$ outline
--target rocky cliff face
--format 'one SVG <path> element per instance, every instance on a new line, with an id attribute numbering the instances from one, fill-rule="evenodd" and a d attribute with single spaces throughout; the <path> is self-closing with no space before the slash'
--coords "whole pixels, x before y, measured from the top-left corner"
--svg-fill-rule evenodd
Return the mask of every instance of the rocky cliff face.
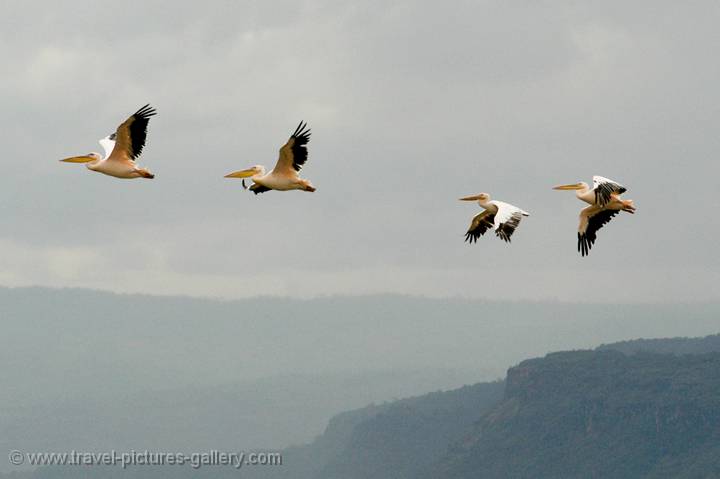
<path id="1" fill-rule="evenodd" d="M 630 357 L 612 350 L 557 353 L 542 358 L 525 361 L 508 371 L 504 400 L 477 423 L 470 434 L 447 455 L 427 477 L 465 478 L 526 477 L 538 478 L 633 477 L 720 477 L 720 354 L 679 356 L 640 353 Z"/>

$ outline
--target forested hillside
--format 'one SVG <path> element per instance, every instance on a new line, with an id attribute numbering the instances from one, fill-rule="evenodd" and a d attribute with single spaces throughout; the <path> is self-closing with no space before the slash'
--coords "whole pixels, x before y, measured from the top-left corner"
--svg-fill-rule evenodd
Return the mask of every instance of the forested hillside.
<path id="1" fill-rule="evenodd" d="M 697 478 L 720 477 L 720 353 L 678 356 L 643 353 L 628 356 L 613 350 L 554 353 L 544 358 L 525 361 L 508 371 L 504 400 L 473 427 L 473 432 L 457 443 L 445 458 L 423 477 L 443 477 L 448 479 L 525 477 L 530 478 L 585 478 L 589 477 L 676 478 Z"/>
<path id="2" fill-rule="evenodd" d="M 649 339 L 640 339 L 618 342 L 599 346 L 597 350 L 612 349 L 628 354 L 640 352 L 648 352 L 678 354 L 699 354 L 720 351 L 720 334 L 715 334 L 704 337 L 692 338 L 671 338 Z"/>

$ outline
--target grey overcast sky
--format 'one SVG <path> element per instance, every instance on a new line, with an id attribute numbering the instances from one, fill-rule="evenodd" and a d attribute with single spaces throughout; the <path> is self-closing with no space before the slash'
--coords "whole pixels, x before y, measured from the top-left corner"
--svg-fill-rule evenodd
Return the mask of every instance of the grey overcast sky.
<path id="1" fill-rule="evenodd" d="M 1 181 L 0 286 L 38 285 L 234 298 L 264 294 L 299 296 L 392 292 L 424 295 L 586 301 L 715 301 L 720 299 L 718 192 L 720 137 L 720 3 L 713 1 L 450 1 L 103 1 L 33 2 L 5 0 L 0 7 L 2 172 Z M 158 174 L 154 181 L 123 181 L 90 172 L 81 166 L 58 163 L 65 156 L 100 150 L 96 142 L 148 101 L 159 111 L 150 124 L 148 144 L 140 162 Z M 590 180 L 595 173 L 624 182 L 639 211 L 633 216 L 622 214 L 602 230 L 590 256 L 582 260 L 576 252 L 577 215 L 582 205 L 570 192 L 551 191 L 553 184 Z M 302 118 L 314 130 L 304 173 L 318 188 L 317 192 L 268 193 L 255 198 L 223 174 L 254 164 L 274 165 L 279 148 Z M 483 191 L 532 212 L 508 246 L 491 235 L 471 246 L 463 243 L 463 233 L 478 207 L 456 199 Z"/>

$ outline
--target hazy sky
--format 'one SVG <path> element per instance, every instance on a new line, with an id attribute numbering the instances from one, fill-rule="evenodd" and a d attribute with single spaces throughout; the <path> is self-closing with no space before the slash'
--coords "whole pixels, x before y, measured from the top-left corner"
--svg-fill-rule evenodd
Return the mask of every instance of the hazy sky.
<path id="1" fill-rule="evenodd" d="M 340 293 L 396 292 L 448 296 L 632 301 L 719 300 L 720 262 L 717 255 L 720 100 L 720 6 L 717 2 L 627 1 L 579 2 L 523 1 L 234 1 L 44 2 L 4 1 L 0 9 L 2 173 L 0 284 L 92 287 L 116 291 L 232 297 L 268 294 L 311 296 Z M 113 179 L 56 160 L 100 149 L 96 142 L 148 101 L 157 108 L 141 163 L 158 174 L 154 181 Z M 590 179 L 595 173 L 624 182 L 639 211 L 633 216 L 622 214 L 601 231 L 590 257 L 581 259 L 576 251 L 577 215 L 582 205 L 570 192 L 551 191 L 551 185 Z M 223 174 L 254 164 L 274 165 L 279 148 L 302 118 L 314 130 L 304 175 L 318 187 L 317 193 L 269 193 L 254 197 Z M 456 199 L 482 190 L 531 212 L 508 246 L 489 234 L 472 246 L 463 243 L 463 234 L 477 206 Z"/>

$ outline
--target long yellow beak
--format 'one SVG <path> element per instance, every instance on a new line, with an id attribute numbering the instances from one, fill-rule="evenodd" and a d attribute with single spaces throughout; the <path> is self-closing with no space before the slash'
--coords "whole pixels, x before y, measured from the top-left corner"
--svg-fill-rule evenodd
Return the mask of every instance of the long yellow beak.
<path id="1" fill-rule="evenodd" d="M 60 160 L 61 162 L 76 163 L 86 163 L 91 161 L 95 158 L 86 155 L 84 156 L 80 156 L 72 157 Z"/>
<path id="2" fill-rule="evenodd" d="M 252 177 L 255 173 L 256 172 L 252 169 L 245 169 L 247 170 L 242 170 L 231 173 L 227 175 L 225 175 L 225 178 L 247 178 Z"/>
<path id="3" fill-rule="evenodd" d="M 461 201 L 475 201 L 479 200 L 479 195 L 475 195 L 473 196 L 469 196 L 458 199 Z"/>
<path id="4" fill-rule="evenodd" d="M 576 184 L 559 185 L 552 188 L 555 190 L 577 190 L 582 189 L 583 185 L 582 185 L 578 183 L 574 183 Z"/>

